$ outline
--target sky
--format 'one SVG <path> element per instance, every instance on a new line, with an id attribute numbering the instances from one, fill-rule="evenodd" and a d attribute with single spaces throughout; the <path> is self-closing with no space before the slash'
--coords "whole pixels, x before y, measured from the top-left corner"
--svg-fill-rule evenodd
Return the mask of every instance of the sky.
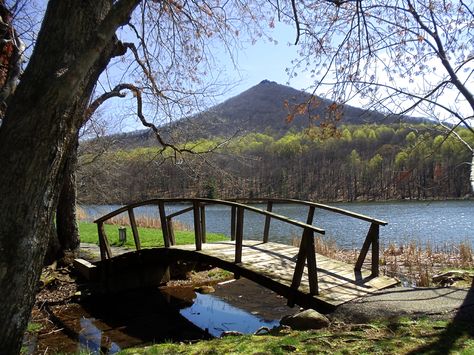
<path id="1" fill-rule="evenodd" d="M 234 96 L 266 79 L 284 85 L 288 85 L 288 76 L 285 69 L 291 66 L 291 61 L 297 57 L 297 48 L 294 44 L 296 36 L 296 29 L 283 23 L 277 23 L 272 31 L 268 33 L 277 43 L 272 43 L 262 40 L 253 45 L 249 44 L 244 46 L 239 52 L 236 58 L 239 70 L 235 71 L 231 62 L 223 56 L 222 64 L 231 82 L 235 83 L 233 89 L 226 94 L 224 99 Z M 303 74 L 295 78 L 292 78 L 289 84 L 296 89 L 304 89 L 312 84 Z"/>
<path id="2" fill-rule="evenodd" d="M 309 76 L 301 72 L 289 81 L 288 75 L 284 69 L 292 66 L 291 62 L 298 57 L 297 48 L 294 44 L 296 37 L 296 28 L 277 21 L 274 29 L 266 28 L 266 34 L 274 39 L 276 43 L 260 39 L 253 45 L 249 43 L 243 43 L 232 59 L 226 54 L 220 53 L 217 48 L 215 58 L 216 70 L 222 73 L 219 77 L 220 81 L 228 85 L 221 95 L 209 100 L 208 106 L 221 102 L 246 90 L 265 79 L 290 86 L 296 89 L 304 89 L 310 87 L 313 83 Z M 124 113 L 130 115 L 130 119 L 125 119 L 117 130 L 129 131 L 142 128 L 135 118 L 131 119 L 133 112 L 125 112 L 125 103 L 114 100 L 103 108 L 103 112 L 111 111 L 107 115 L 116 116 Z M 444 102 L 455 102 L 454 98 L 457 92 L 455 91 L 446 95 Z M 42 10 L 46 4 L 46 0 L 36 0 Z M 348 103 L 354 106 L 362 106 L 360 101 L 355 100 Z M 318 96 L 323 93 L 317 92 Z M 384 74 L 378 72 L 379 76 Z M 433 66 L 438 65 L 433 62 Z M 405 85 L 414 85 L 408 83 Z"/>

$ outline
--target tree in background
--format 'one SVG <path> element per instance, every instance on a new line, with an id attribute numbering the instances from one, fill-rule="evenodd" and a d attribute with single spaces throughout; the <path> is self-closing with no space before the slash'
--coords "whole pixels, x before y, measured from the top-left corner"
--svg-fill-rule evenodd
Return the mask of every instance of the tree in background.
<path id="1" fill-rule="evenodd" d="M 300 58 L 289 75 L 295 75 L 299 69 L 308 72 L 315 81 L 313 90 L 331 95 L 336 102 L 345 103 L 354 100 L 364 103 L 367 108 L 391 114 L 420 116 L 436 120 L 447 134 L 456 136 L 472 154 L 471 175 L 471 185 L 474 192 L 474 148 L 456 133 L 456 127 L 464 125 L 474 136 L 474 96 L 471 90 L 474 85 L 473 67 L 474 59 L 474 3 L 461 0 L 438 1 L 434 0 L 369 1 L 355 0 L 329 0 L 317 2 L 294 1 L 292 10 L 287 18 L 289 22 L 297 21 Z"/>

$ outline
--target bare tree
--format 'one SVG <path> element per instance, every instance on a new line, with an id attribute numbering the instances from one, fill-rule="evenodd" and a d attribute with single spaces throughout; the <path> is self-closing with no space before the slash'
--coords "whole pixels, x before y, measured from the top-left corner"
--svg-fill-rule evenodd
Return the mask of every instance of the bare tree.
<path id="1" fill-rule="evenodd" d="M 289 72 L 291 76 L 302 70 L 314 80 L 313 91 L 332 96 L 336 102 L 362 102 L 367 108 L 374 109 L 390 114 L 422 116 L 440 122 L 448 134 L 455 134 L 457 126 L 465 126 L 473 135 L 474 109 L 473 83 L 474 43 L 474 10 L 472 2 L 460 0 L 437 1 L 409 0 L 378 1 L 345 0 L 341 1 L 329 0 L 312 3 L 292 0 L 282 12 L 288 22 L 296 21 L 297 25 L 300 57 Z M 474 164 L 471 164 L 471 184 L 474 192 Z M 465 144 L 467 149 L 474 155 L 474 147 Z"/>
<path id="2" fill-rule="evenodd" d="M 84 114 L 89 106 L 94 88 L 100 96 L 131 79 L 142 97 L 143 119 L 148 114 L 158 117 L 175 117 L 196 102 L 191 92 L 204 85 L 204 74 L 210 76 L 212 46 L 218 42 L 226 44 L 230 50 L 238 33 L 257 21 L 255 14 L 259 4 L 239 2 L 226 3 L 193 1 L 181 3 L 174 1 L 142 0 L 115 0 L 73 1 L 51 0 L 48 5 L 32 55 L 16 90 L 9 103 L 0 131 L 0 224 L 0 295 L 2 302 L 0 317 L 0 348 L 7 353 L 17 353 L 31 309 L 48 240 L 49 228 L 57 206 L 59 192 L 66 172 L 65 165 L 74 148 L 78 132 L 88 115 Z M 116 57 L 123 57 L 115 65 L 122 65 L 124 74 L 106 70 Z M 97 89 L 98 78 L 104 73 L 108 74 L 101 83 L 103 92 Z M 159 125 L 145 119 L 156 132 L 159 136 Z M 137 102 L 136 92 L 131 105 Z"/>

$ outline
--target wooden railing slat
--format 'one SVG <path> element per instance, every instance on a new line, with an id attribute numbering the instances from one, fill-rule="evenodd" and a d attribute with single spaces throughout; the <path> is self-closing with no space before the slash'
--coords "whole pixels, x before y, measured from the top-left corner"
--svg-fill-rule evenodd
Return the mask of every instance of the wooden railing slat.
<path id="1" fill-rule="evenodd" d="M 369 249 L 371 245 L 374 242 L 375 238 L 377 242 L 377 246 L 373 252 L 375 251 L 377 255 L 372 255 L 372 273 L 374 270 L 374 258 L 377 259 L 375 263 L 377 270 L 376 274 L 378 274 L 378 257 L 379 259 L 378 250 L 378 239 L 379 227 L 376 223 L 372 223 L 365 239 L 359 255 L 354 269 L 356 271 L 361 271 L 361 269 L 368 253 Z M 374 238 L 374 236 L 375 235 L 378 237 Z"/>
<path id="2" fill-rule="evenodd" d="M 170 247 L 171 242 L 170 244 L 169 230 L 168 226 L 167 221 L 164 203 L 165 202 L 161 201 L 158 203 L 161 226 L 163 236 L 164 244 L 166 248 Z"/>
<path id="3" fill-rule="evenodd" d="M 244 210 L 242 207 L 238 207 L 237 210 L 236 231 L 235 252 L 235 263 L 241 263 L 242 257 L 243 232 L 244 214 Z"/>
<path id="4" fill-rule="evenodd" d="M 373 224 L 374 226 L 372 236 L 372 251 L 371 270 L 372 276 L 375 277 L 379 276 L 379 244 L 379 225 L 375 224 Z"/>
<path id="5" fill-rule="evenodd" d="M 135 245 L 136 249 L 137 250 L 141 250 L 141 245 L 139 237 L 139 234 L 133 209 L 129 207 L 128 212 L 129 218 Z"/>
<path id="6" fill-rule="evenodd" d="M 236 212 L 237 208 L 234 206 L 232 206 L 231 209 L 231 241 L 234 241 L 236 236 Z"/>
<path id="7" fill-rule="evenodd" d="M 264 232 L 263 238 L 263 242 L 266 243 L 269 241 L 269 232 L 270 228 L 271 216 L 267 215 L 266 215 L 265 219 Z M 269 212 L 272 212 L 273 207 L 273 203 L 272 201 L 268 201 L 267 204 L 267 209 L 265 209 Z"/>
<path id="8" fill-rule="evenodd" d="M 200 215 L 201 229 L 201 233 L 202 243 L 206 243 L 206 217 L 205 208 L 205 204 L 201 204 L 200 209 Z"/>
<path id="9" fill-rule="evenodd" d="M 112 254 L 110 246 L 105 231 L 103 223 L 97 223 L 99 240 L 99 244 L 101 256 L 101 260 L 103 260 L 112 258 Z"/>
<path id="10" fill-rule="evenodd" d="M 200 213 L 200 202 L 198 201 L 193 201 L 194 221 L 195 240 L 196 250 L 198 251 L 202 250 L 202 229 Z"/>
<path id="11" fill-rule="evenodd" d="M 306 255 L 309 281 L 310 293 L 311 295 L 315 295 L 319 294 L 318 284 L 317 267 L 314 238 L 314 233 L 307 229 L 301 241 L 306 244 L 306 249 L 307 253 Z"/>

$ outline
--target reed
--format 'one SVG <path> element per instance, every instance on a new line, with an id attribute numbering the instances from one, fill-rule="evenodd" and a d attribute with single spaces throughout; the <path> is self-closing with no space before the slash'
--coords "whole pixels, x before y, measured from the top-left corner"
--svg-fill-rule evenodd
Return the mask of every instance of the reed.
<path id="1" fill-rule="evenodd" d="M 381 248 L 380 261 L 380 270 L 382 274 L 400 279 L 414 286 L 425 287 L 432 285 L 432 277 L 441 271 L 452 268 L 470 269 L 474 268 L 473 249 L 469 240 L 454 244 L 450 244 L 446 243 L 442 245 L 434 247 L 429 242 L 422 246 L 419 242 L 413 241 L 397 244 L 391 243 Z M 357 260 L 359 249 L 354 249 L 349 250 L 339 248 L 336 243 L 334 238 L 326 237 L 315 237 L 315 246 L 316 252 L 331 258 L 353 264 Z M 300 238 L 292 236 L 292 245 L 299 246 Z"/>
<path id="2" fill-rule="evenodd" d="M 146 216 L 136 216 L 135 219 L 137 227 L 151 228 L 156 229 L 161 229 L 161 223 L 160 219 L 156 217 Z M 128 215 L 124 213 L 125 214 L 120 214 L 109 219 L 104 222 L 106 224 L 122 226 L 130 226 L 130 221 Z M 77 205 L 76 210 L 76 217 L 79 221 L 83 221 L 92 219 L 92 217 L 87 214 L 84 209 Z M 189 231 L 193 229 L 190 226 L 177 220 L 173 220 L 173 226 L 174 230 L 185 231 Z"/>
<path id="3" fill-rule="evenodd" d="M 135 218 L 135 220 L 138 227 L 150 228 L 159 229 L 161 228 L 161 222 L 159 218 L 157 218 L 146 216 L 139 216 Z M 125 226 L 130 226 L 130 221 L 128 215 L 118 215 L 104 222 L 106 224 Z M 174 230 L 185 231 L 189 231 L 192 229 L 188 225 L 177 220 L 173 220 L 173 226 Z"/>

